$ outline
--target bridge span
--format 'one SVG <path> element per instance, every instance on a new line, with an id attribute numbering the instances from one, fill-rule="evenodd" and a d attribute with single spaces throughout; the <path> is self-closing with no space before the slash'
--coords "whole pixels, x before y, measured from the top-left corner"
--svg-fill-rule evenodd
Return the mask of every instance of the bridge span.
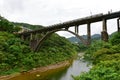
<path id="1" fill-rule="evenodd" d="M 100 13 L 100 14 L 93 15 L 86 17 L 73 20 L 65 22 L 52 25 L 44 27 L 44 28 L 36 30 L 26 32 L 20 33 L 22 39 L 24 39 L 24 40 L 28 38 L 28 36 L 30 40 L 30 44 L 31 48 L 35 51 L 38 51 L 39 48 L 41 43 L 52 33 L 54 33 L 54 32 L 62 30 L 67 31 L 69 32 L 69 28 L 71 27 L 75 27 L 75 32 L 71 32 L 74 33 L 77 35 L 78 35 L 79 31 L 79 26 L 85 24 L 87 24 L 87 40 L 85 40 L 81 38 L 78 38 L 82 40 L 80 41 L 86 41 L 82 43 L 86 43 L 85 42 L 87 43 L 84 45 L 89 45 L 91 40 L 91 28 L 90 24 L 93 23 L 97 22 L 102 21 L 103 25 L 102 27 L 101 36 L 102 40 L 107 41 L 108 41 L 107 25 L 107 20 L 115 18 L 117 18 L 117 28 L 119 32 L 120 30 L 120 11 L 119 11 L 117 12 L 116 12 L 105 14 Z M 39 33 L 39 38 L 38 36 Z"/>

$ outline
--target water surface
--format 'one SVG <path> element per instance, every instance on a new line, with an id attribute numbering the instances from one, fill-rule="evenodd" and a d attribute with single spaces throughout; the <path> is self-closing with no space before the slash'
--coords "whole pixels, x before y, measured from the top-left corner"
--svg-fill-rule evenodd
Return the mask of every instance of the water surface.
<path id="1" fill-rule="evenodd" d="M 83 72 L 85 72 L 89 71 L 90 67 L 88 67 L 88 62 L 85 62 L 81 59 L 77 59 L 73 61 L 72 65 L 63 72 L 60 74 L 56 76 L 56 75 L 51 78 L 50 80 L 73 80 L 72 77 L 72 75 L 76 76 Z"/>

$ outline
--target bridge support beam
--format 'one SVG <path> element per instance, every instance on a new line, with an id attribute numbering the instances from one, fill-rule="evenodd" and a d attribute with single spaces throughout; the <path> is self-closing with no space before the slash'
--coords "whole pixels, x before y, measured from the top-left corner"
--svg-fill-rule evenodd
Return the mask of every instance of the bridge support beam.
<path id="1" fill-rule="evenodd" d="M 31 40 L 29 44 L 31 49 L 34 50 L 36 46 L 36 44 L 39 42 L 36 40 Z"/>
<path id="2" fill-rule="evenodd" d="M 33 40 L 33 34 L 31 32 L 30 37 L 30 41 Z"/>
<path id="3" fill-rule="evenodd" d="M 102 40 L 106 42 L 108 41 L 108 37 L 107 28 L 107 22 L 104 18 L 103 20 L 103 31 L 101 33 Z"/>
<path id="4" fill-rule="evenodd" d="M 21 39 L 24 40 L 24 35 L 21 35 Z"/>
<path id="5" fill-rule="evenodd" d="M 91 41 L 91 30 L 90 23 L 88 23 L 87 26 L 87 37 L 88 45 L 90 45 Z"/>
<path id="6" fill-rule="evenodd" d="M 117 21 L 117 29 L 119 33 L 120 31 L 120 18 L 118 18 Z"/>
<path id="7" fill-rule="evenodd" d="M 31 32 L 30 37 L 30 43 L 29 44 L 31 49 L 34 50 L 35 47 L 37 42 L 36 38 L 36 34 L 32 34 Z"/>
<path id="8" fill-rule="evenodd" d="M 27 39 L 28 41 L 28 36 L 24 35 L 21 35 L 21 39 L 26 41 Z"/>
<path id="9" fill-rule="evenodd" d="M 68 27 L 66 28 L 65 29 L 65 30 L 69 30 L 69 27 Z"/>
<path id="10" fill-rule="evenodd" d="M 78 25 L 76 26 L 75 27 L 75 33 L 78 34 L 79 33 L 79 29 Z"/>

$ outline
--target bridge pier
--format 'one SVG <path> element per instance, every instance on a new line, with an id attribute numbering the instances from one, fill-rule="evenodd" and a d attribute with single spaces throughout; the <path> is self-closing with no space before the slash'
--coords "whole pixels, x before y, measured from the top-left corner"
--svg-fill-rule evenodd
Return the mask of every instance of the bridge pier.
<path id="1" fill-rule="evenodd" d="M 34 34 L 34 38 L 37 42 L 38 41 L 40 36 L 36 33 Z"/>
<path id="2" fill-rule="evenodd" d="M 87 26 L 87 37 L 88 45 L 90 45 L 91 41 L 91 30 L 90 23 L 88 23 Z"/>
<path id="3" fill-rule="evenodd" d="M 30 40 L 33 40 L 33 34 L 31 32 L 30 36 Z"/>
<path id="4" fill-rule="evenodd" d="M 25 35 L 21 35 L 21 39 L 23 40 L 27 40 L 29 38 Z"/>
<path id="5" fill-rule="evenodd" d="M 78 34 L 79 32 L 79 28 L 77 24 L 75 27 L 75 33 Z"/>
<path id="6" fill-rule="evenodd" d="M 36 33 L 32 34 L 31 32 L 30 37 L 30 43 L 29 44 L 31 49 L 34 50 L 38 42 L 39 38 L 38 39 L 38 34 Z M 40 37 L 42 37 L 41 35 Z"/>
<path id="7" fill-rule="evenodd" d="M 39 42 L 36 40 L 30 40 L 30 44 L 29 44 L 31 49 L 34 50 L 36 46 L 36 44 Z"/>
<path id="8" fill-rule="evenodd" d="M 32 32 L 30 35 L 29 41 L 30 39 L 29 45 L 32 50 L 34 50 L 35 43 L 34 34 Z"/>
<path id="9" fill-rule="evenodd" d="M 21 39 L 24 40 L 24 35 L 21 35 Z"/>
<path id="10" fill-rule="evenodd" d="M 103 31 L 101 32 L 101 36 L 103 41 L 108 42 L 108 38 L 107 27 L 107 22 L 104 18 L 103 20 Z"/>
<path id="11" fill-rule="evenodd" d="M 67 30 L 70 28 L 68 27 L 66 28 L 64 29 Z"/>
<path id="12" fill-rule="evenodd" d="M 117 29 L 119 33 L 120 31 L 120 18 L 118 18 L 117 21 Z"/>

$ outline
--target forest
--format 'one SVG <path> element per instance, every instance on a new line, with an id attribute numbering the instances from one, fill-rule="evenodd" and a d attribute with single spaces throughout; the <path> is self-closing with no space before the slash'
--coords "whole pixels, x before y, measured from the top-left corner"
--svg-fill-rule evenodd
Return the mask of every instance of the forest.
<path id="1" fill-rule="evenodd" d="M 62 61 L 68 60 L 72 58 L 76 55 L 78 48 L 75 44 L 73 44 L 65 38 L 64 37 L 60 37 L 59 35 L 55 33 L 50 36 L 50 38 L 43 42 L 42 46 L 38 52 L 34 52 L 30 49 L 29 45 L 29 41 L 25 41 L 21 40 L 19 36 L 13 33 L 15 33 L 22 29 L 21 28 L 20 26 L 24 26 L 33 30 L 42 28 L 44 26 L 26 24 L 24 23 L 19 23 L 11 22 L 6 19 L 3 17 L 1 17 L 0 22 L 0 75 L 5 75 L 17 73 L 30 70 L 34 68 L 35 68 L 48 65 L 51 64 L 55 64 Z"/>
<path id="2" fill-rule="evenodd" d="M 64 37 L 62 37 L 55 33 L 53 34 L 45 41 L 44 42 L 38 52 L 34 52 L 30 49 L 29 45 L 29 41 L 25 41 L 21 40 L 19 35 L 15 34 L 16 33 L 21 30 L 21 26 L 24 26 L 32 30 L 40 29 L 44 27 L 45 26 L 37 25 L 33 25 L 25 23 L 21 23 L 11 22 L 4 18 L 5 17 L 0 17 L 0 76 L 6 75 L 19 73 L 21 72 L 28 71 L 34 68 L 50 65 L 51 64 L 55 64 L 59 62 L 72 59 L 77 53 L 79 51 L 85 51 L 84 59 L 90 63 L 92 63 L 92 67 L 89 72 L 84 72 L 81 74 L 77 76 L 75 76 L 73 75 L 74 80 L 119 80 L 120 78 L 120 32 L 116 32 L 111 35 L 109 40 L 110 41 L 106 42 L 99 40 L 93 40 L 91 46 L 90 44 L 89 48 L 84 46 L 85 45 L 77 45 L 72 43 Z"/>
<path id="3" fill-rule="evenodd" d="M 98 41 L 93 42 L 93 44 L 91 44 L 91 45 L 86 51 L 84 57 L 84 59 L 92 63 L 93 65 L 93 67 L 91 68 L 89 72 L 84 72 L 78 76 L 74 76 L 74 78 L 73 76 L 74 80 L 120 80 L 120 32 L 115 32 L 117 33 L 113 33 L 110 38 L 108 42 Z"/>

